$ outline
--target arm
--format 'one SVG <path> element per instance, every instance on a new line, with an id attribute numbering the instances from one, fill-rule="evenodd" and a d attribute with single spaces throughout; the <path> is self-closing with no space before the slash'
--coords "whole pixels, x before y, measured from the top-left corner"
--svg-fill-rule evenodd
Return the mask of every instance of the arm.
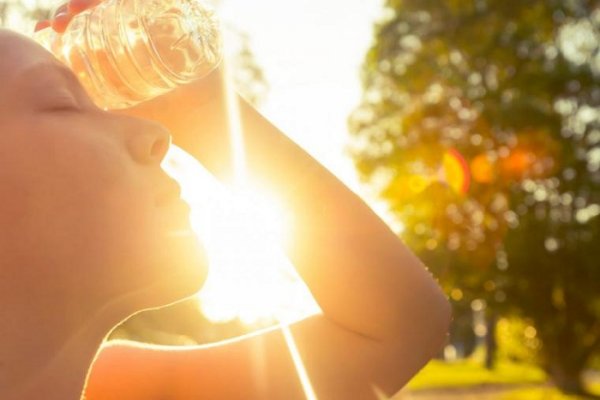
<path id="1" fill-rule="evenodd" d="M 244 101 L 240 101 L 249 176 L 275 192 L 294 215 L 292 238 L 286 252 L 322 308 L 324 313 L 292 325 L 291 330 L 318 397 L 326 399 L 375 398 L 372 387 L 376 386 L 389 395 L 396 392 L 439 350 L 444 341 L 450 314 L 448 302 L 424 267 L 365 203 Z M 182 399 L 201 394 L 210 398 L 237 398 L 230 391 L 244 389 L 244 399 L 279 398 L 303 398 L 282 331 L 273 330 L 257 336 L 249 336 L 222 346 L 190 348 L 183 352 L 166 352 L 163 360 L 175 373 L 167 375 L 174 379 L 168 393 L 180 393 Z M 192 154 L 217 176 L 227 181 L 231 176 L 231 154 L 223 96 L 213 92 L 212 100 L 194 103 L 197 91 L 210 92 L 205 86 L 191 86 L 169 96 L 177 101 L 158 99 L 128 113 L 154 119 L 166 125 L 173 133 L 174 142 Z M 185 112 L 180 104 L 192 104 L 198 112 Z"/>
<path id="2" fill-rule="evenodd" d="M 368 206 L 332 174 L 279 130 L 244 100 L 239 99 L 248 176 L 278 195 L 279 199 L 293 215 L 291 239 L 286 252 L 329 319 L 364 336 L 379 340 L 406 334 L 412 325 L 421 337 L 427 328 L 432 328 L 432 336 L 444 331 L 449 319 L 449 305 L 439 288 L 422 264 Z M 226 181 L 231 179 L 232 155 L 224 96 L 222 92 L 221 75 L 217 73 L 210 82 L 201 82 L 198 88 L 186 87 L 173 95 L 174 102 L 157 99 L 135 110 L 134 114 L 155 119 L 171 130 L 174 142 L 194 156 L 215 175 Z M 194 102 L 191 98 L 197 98 L 196 93 L 211 94 L 208 100 Z M 181 109 L 181 104 L 192 104 L 190 113 Z M 177 105 L 169 110 L 169 104 Z"/>
<path id="3" fill-rule="evenodd" d="M 291 331 L 317 396 L 324 399 L 375 398 L 374 386 L 391 395 L 407 382 L 440 348 L 444 340 L 450 317 L 449 305 L 439 288 L 419 261 L 369 208 L 365 203 L 243 100 L 239 100 L 249 176 L 276 193 L 293 215 L 292 236 L 286 252 L 323 310 L 323 314 L 309 318 L 291 326 Z M 159 351 L 129 346 L 115 346 L 101 352 L 90 377 L 90 393 L 111 397 L 115 392 L 96 390 L 104 382 L 128 383 L 128 398 L 150 398 L 139 393 L 171 394 L 171 398 L 233 398 L 256 399 L 302 398 L 295 367 L 289 355 L 287 343 L 280 330 L 273 330 L 216 346 L 186 348 L 181 351 Z M 219 71 L 210 77 L 127 111 L 129 115 L 156 120 L 171 130 L 175 143 L 193 155 L 218 177 L 226 181 L 231 179 L 231 154 L 222 77 Z"/>

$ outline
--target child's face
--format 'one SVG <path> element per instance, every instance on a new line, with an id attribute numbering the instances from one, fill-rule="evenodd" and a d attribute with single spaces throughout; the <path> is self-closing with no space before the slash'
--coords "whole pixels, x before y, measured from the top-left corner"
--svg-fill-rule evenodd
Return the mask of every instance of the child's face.
<path id="1" fill-rule="evenodd" d="M 106 112 L 94 106 L 74 76 L 49 53 L 29 39 L 0 29 L 0 203 L 0 264 L 9 266 L 15 278 L 31 285 L 34 291 L 80 294 L 101 302 L 134 295 L 142 307 L 159 305 L 191 294 L 201 286 L 205 276 L 206 261 L 202 249 L 191 231 L 186 205 L 179 200 L 178 186 L 159 168 L 169 143 L 169 135 L 161 126 L 147 121 Z"/>

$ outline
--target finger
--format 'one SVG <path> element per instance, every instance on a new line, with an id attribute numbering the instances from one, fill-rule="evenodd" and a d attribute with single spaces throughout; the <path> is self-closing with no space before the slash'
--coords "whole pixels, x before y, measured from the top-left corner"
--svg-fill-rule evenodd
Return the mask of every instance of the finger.
<path id="1" fill-rule="evenodd" d="M 47 28 L 51 26 L 51 21 L 49 20 L 43 20 L 37 22 L 34 29 L 34 32 L 37 32 L 43 29 Z"/>
<path id="2" fill-rule="evenodd" d="M 79 13 L 85 10 L 93 7 L 102 2 L 102 0 L 71 0 L 68 5 L 68 9 L 70 13 L 75 14 Z"/>
<path id="3" fill-rule="evenodd" d="M 59 33 L 63 33 L 68 25 L 73 16 L 73 15 L 66 12 L 61 14 L 57 14 L 54 18 L 51 23 L 52 28 L 57 32 Z"/>

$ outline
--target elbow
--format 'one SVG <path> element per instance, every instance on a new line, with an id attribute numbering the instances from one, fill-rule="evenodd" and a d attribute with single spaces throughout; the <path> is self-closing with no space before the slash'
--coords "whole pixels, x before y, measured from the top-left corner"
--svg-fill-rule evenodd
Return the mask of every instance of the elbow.
<path id="1" fill-rule="evenodd" d="M 422 320 L 425 328 L 429 333 L 428 337 L 432 356 L 436 355 L 440 352 L 447 342 L 449 332 L 452 321 L 452 305 L 442 289 L 433 278 L 427 284 L 427 289 L 423 290 L 422 303 L 422 309 L 426 318 Z"/>
<path id="2" fill-rule="evenodd" d="M 387 339 L 401 343 L 413 343 L 416 348 L 421 349 L 420 353 L 428 359 L 438 355 L 447 342 L 449 332 L 452 319 L 452 307 L 450 302 L 439 287 L 435 287 L 433 291 L 430 286 L 427 291 L 421 292 L 421 296 L 412 296 L 408 306 L 403 307 L 404 312 L 400 313 L 393 332 Z"/>
<path id="3" fill-rule="evenodd" d="M 439 325 L 445 336 L 447 334 L 451 324 L 452 320 L 452 307 L 450 302 L 448 298 L 444 294 L 441 290 L 440 290 L 437 296 L 438 297 L 437 302 L 439 304 L 437 308 L 439 310 L 437 318 L 438 318 Z"/>
<path id="4" fill-rule="evenodd" d="M 382 382 L 380 386 L 385 392 L 390 394 L 398 392 L 420 370 L 433 358 L 439 355 L 447 342 L 448 334 L 452 318 L 452 310 L 450 302 L 439 289 L 434 296 L 428 296 L 419 306 L 418 316 L 411 316 L 412 324 L 405 324 L 405 329 L 392 340 L 385 349 L 386 354 L 385 371 L 395 371 L 389 377 L 389 381 Z"/>
<path id="5" fill-rule="evenodd" d="M 430 324 L 431 340 L 431 350 L 434 355 L 438 353 L 446 343 L 452 321 L 452 307 L 449 300 L 447 298 L 440 290 L 437 294 L 435 300 L 431 302 L 430 310 L 431 314 Z"/>

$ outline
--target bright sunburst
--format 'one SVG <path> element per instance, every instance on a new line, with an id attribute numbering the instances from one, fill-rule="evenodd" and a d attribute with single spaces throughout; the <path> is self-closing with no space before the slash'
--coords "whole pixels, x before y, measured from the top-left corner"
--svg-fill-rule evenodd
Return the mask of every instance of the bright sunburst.
<path id="1" fill-rule="evenodd" d="M 206 247 L 210 264 L 209 276 L 199 296 L 200 304 L 205 316 L 214 321 L 226 321 L 238 318 L 247 325 L 261 321 L 280 322 L 283 334 L 307 400 L 317 399 L 288 324 L 293 321 L 318 312 L 319 308 L 306 287 L 282 253 L 283 247 L 289 245 L 293 239 L 289 237 L 288 214 L 267 191 L 252 182 L 247 173 L 244 140 L 237 96 L 232 86 L 231 74 L 225 62 L 225 92 L 229 122 L 229 133 L 232 145 L 233 165 L 235 182 L 232 189 L 227 189 L 206 178 L 210 175 L 204 172 L 204 185 L 199 180 L 200 165 L 180 151 L 176 151 L 171 166 L 171 172 L 184 186 L 183 196 L 192 206 L 192 225 Z"/>
<path id="2" fill-rule="evenodd" d="M 206 317 L 215 322 L 226 322 L 237 318 L 250 325 L 263 321 L 292 321 L 318 311 L 318 307 L 306 287 L 281 250 L 289 238 L 288 214 L 268 191 L 249 182 L 241 183 L 232 189 L 224 187 L 196 161 L 180 149 L 173 147 L 164 165 L 165 169 L 182 183 L 183 196 L 192 206 L 192 226 L 201 239 L 207 251 L 210 263 L 209 277 L 199 296 L 201 308 Z"/>

